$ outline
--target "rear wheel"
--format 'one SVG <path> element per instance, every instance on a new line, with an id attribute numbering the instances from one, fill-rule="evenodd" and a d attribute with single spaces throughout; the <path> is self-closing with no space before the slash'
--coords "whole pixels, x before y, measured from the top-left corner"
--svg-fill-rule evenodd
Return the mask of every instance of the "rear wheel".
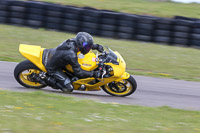
<path id="1" fill-rule="evenodd" d="M 29 61 L 27 60 L 21 62 L 15 67 L 14 74 L 15 78 L 19 84 L 20 84 L 25 87 L 29 88 L 33 88 L 38 89 L 46 87 L 46 86 L 47 85 L 41 84 L 35 81 L 35 79 L 38 75 L 41 71 L 42 72 L 39 68 Z"/>
<path id="2" fill-rule="evenodd" d="M 135 92 L 136 88 L 137 88 L 137 84 L 135 80 L 131 75 L 128 79 L 123 80 L 119 82 L 112 82 L 103 86 L 102 89 L 107 93 L 113 96 L 117 96 L 122 97 L 130 95 Z"/>

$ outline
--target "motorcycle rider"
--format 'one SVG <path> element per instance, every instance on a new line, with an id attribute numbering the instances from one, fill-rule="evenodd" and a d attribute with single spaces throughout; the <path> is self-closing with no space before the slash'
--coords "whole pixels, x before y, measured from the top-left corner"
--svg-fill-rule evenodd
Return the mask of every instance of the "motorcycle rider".
<path id="1" fill-rule="evenodd" d="M 77 52 L 79 52 L 79 50 L 82 54 L 86 54 L 91 50 L 89 49 L 97 50 L 100 52 L 104 52 L 103 46 L 96 44 L 93 43 L 93 37 L 88 33 L 84 32 L 81 32 L 77 33 L 76 37 L 72 39 L 69 39 L 65 41 L 55 48 L 50 49 L 46 49 L 43 56 L 44 58 L 44 62 L 43 62 L 49 75 L 53 76 L 56 80 L 61 88 L 62 92 L 72 92 L 73 90 L 73 86 L 71 83 L 71 81 L 67 75 L 63 72 L 63 68 L 67 65 L 69 64 L 71 65 L 73 70 L 76 77 L 80 78 L 84 78 L 91 77 L 100 78 L 101 76 L 101 72 L 99 71 L 88 71 L 82 70 L 79 63 L 78 64 Z"/>

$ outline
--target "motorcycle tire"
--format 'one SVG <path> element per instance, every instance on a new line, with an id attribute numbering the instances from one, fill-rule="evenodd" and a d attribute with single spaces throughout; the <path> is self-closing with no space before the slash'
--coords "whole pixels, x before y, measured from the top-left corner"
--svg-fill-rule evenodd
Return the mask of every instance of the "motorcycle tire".
<path id="1" fill-rule="evenodd" d="M 131 76 L 127 79 L 123 80 L 123 82 L 119 81 L 121 82 L 114 83 L 120 88 L 120 90 L 116 90 L 114 86 L 113 88 L 110 84 L 113 84 L 111 83 L 110 83 L 106 85 L 102 86 L 102 89 L 107 93 L 113 96 L 122 97 L 128 96 L 132 94 L 136 91 L 137 85 L 136 80 Z M 123 83 L 124 82 L 126 83 Z"/>
<path id="2" fill-rule="evenodd" d="M 41 72 L 41 70 L 31 62 L 28 60 L 27 60 L 20 62 L 15 68 L 14 72 L 14 76 L 18 83 L 27 88 L 41 89 L 42 88 L 46 87 L 46 85 L 35 82 L 29 81 L 31 80 L 27 77 L 29 76 L 33 73 L 37 73 Z M 29 73 L 24 73 L 27 72 Z"/>

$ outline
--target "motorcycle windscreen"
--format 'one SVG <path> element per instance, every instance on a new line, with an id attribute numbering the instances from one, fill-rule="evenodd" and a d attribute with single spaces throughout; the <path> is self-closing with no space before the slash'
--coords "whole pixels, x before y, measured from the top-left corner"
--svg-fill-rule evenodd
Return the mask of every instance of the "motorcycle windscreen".
<path id="1" fill-rule="evenodd" d="M 104 63 L 112 63 L 116 65 L 119 65 L 118 58 L 118 56 L 110 49 L 109 48 L 109 52 L 106 58 L 103 62 Z"/>

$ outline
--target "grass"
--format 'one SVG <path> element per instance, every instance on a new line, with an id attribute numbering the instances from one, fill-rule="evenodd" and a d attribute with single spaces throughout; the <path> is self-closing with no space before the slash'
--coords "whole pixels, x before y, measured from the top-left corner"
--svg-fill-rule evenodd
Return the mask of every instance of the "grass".
<path id="1" fill-rule="evenodd" d="M 108 133 L 166 133 L 170 132 L 177 133 L 196 133 L 200 132 L 199 123 L 200 125 L 200 111 L 187 111 L 176 109 L 172 109 L 168 107 L 158 107 L 156 108 L 114 104 L 108 103 L 110 104 L 101 103 L 84 99 L 80 99 L 69 97 L 60 96 L 53 94 L 46 94 L 42 92 L 37 92 L 25 93 L 2 91 L 1 89 L 0 94 L 0 104 L 0 132 L 28 133 L 37 133 L 35 132 L 44 133 L 53 133 L 57 132 L 62 133 Z"/>
<path id="2" fill-rule="evenodd" d="M 85 6 L 93 7 L 99 9 L 104 9 L 117 11 L 122 12 L 137 14 L 144 15 L 151 15 L 165 17 L 172 17 L 177 15 L 191 17 L 200 18 L 200 12 L 199 14 L 200 4 L 194 4 L 196 3 L 188 4 L 180 3 L 170 2 L 170 0 L 161 1 L 159 0 L 39 0 L 42 1 L 56 3 L 58 3 L 68 5 L 73 5 L 82 7 Z"/>
<path id="3" fill-rule="evenodd" d="M 158 76 L 170 78 L 189 80 L 196 81 L 200 81 L 200 55 L 200 51 L 199 49 L 179 47 L 163 45 L 133 41 L 129 41 L 112 39 L 106 38 L 94 37 L 95 42 L 101 44 L 106 45 L 110 47 L 114 50 L 119 51 L 124 58 L 126 62 L 128 68 L 128 72 L 132 74 L 152 76 Z M 6 25 L 0 25 L 0 60 L 5 61 L 11 61 L 18 62 L 26 59 L 18 52 L 18 47 L 20 43 L 28 44 L 33 45 L 40 45 L 46 48 L 51 48 L 55 47 L 66 39 L 75 37 L 75 34 L 72 34 L 41 29 L 38 30 L 29 28 L 12 26 Z"/>

